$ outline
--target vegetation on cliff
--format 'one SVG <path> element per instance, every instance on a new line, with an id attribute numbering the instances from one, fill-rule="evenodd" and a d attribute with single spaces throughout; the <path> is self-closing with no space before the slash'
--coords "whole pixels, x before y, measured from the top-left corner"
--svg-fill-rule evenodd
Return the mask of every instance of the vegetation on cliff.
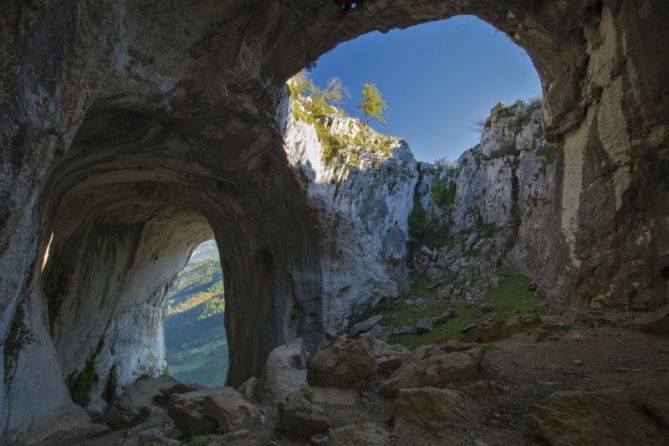
<path id="1" fill-rule="evenodd" d="M 359 106 L 363 112 L 365 121 L 364 123 L 347 115 L 337 107 L 347 90 L 337 78 L 331 79 L 325 88 L 319 87 L 302 72 L 287 83 L 291 99 L 291 110 L 294 120 L 308 123 L 314 127 L 323 148 L 322 160 L 325 165 L 335 161 L 356 167 L 365 152 L 377 158 L 386 158 L 390 156 L 394 147 L 400 142 L 396 139 L 376 132 L 368 125 L 371 118 L 383 123 L 382 113 L 387 107 L 378 90 L 373 84 L 365 84 L 363 91 L 363 99 Z"/>

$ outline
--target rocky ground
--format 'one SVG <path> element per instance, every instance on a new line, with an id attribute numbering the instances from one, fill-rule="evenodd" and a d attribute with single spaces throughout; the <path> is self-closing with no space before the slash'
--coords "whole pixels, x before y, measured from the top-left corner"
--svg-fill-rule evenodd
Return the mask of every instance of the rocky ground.
<path id="1" fill-rule="evenodd" d="M 533 324 L 518 324 L 518 317 L 495 323 L 480 322 L 466 331 L 487 338 L 487 343 L 448 341 L 407 350 L 399 345 L 387 344 L 366 333 L 355 337 L 339 336 L 305 359 L 300 339 L 274 350 L 260 379 L 252 378 L 237 390 L 229 387 L 197 389 L 167 376 L 139 381 L 124 392 L 91 430 L 54 437 L 39 446 L 72 445 L 262 445 L 511 445 L 534 444 L 567 445 L 669 445 L 669 308 L 644 317 L 628 313 L 593 313 L 547 310 L 540 314 L 519 316 Z"/>

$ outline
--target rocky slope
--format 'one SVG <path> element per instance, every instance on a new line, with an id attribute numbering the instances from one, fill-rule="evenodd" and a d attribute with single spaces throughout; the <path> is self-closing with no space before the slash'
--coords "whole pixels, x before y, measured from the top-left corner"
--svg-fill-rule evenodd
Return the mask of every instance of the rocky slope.
<path id="1" fill-rule="evenodd" d="M 658 321 L 639 323 L 629 313 L 563 312 L 534 314 L 539 323 L 498 336 L 494 343 L 446 342 L 418 347 L 410 351 L 398 345 L 389 345 L 367 334 L 357 338 L 338 336 L 309 356 L 304 350 L 301 338 L 276 348 L 270 355 L 260 379 L 252 378 L 237 389 L 227 387 L 196 389 L 166 377 L 140 380 L 113 404 L 102 425 L 49 439 L 39 446 L 163 445 L 245 445 L 252 444 L 342 446 L 396 446 L 413 445 L 438 446 L 598 445 L 660 446 L 669 442 L 668 357 L 654 353 L 669 346 L 669 339 L 637 331 Z"/>
<path id="2" fill-rule="evenodd" d="M 497 105 L 485 123 L 479 145 L 463 153 L 455 165 L 441 164 L 434 165 L 422 164 L 411 221 L 415 240 L 414 254 L 417 270 L 438 286 L 438 293 L 445 298 L 477 302 L 489 288 L 498 284 L 500 279 L 497 272 L 501 266 L 511 266 L 527 274 L 538 283 L 546 283 L 552 276 L 548 273 L 556 268 L 557 259 L 546 258 L 546 251 L 537 248 L 544 246 L 553 226 L 557 159 L 559 151 L 545 140 L 542 125 L 542 116 L 539 102 L 524 103 L 519 101 L 512 106 Z M 540 290 L 542 297 L 564 300 L 566 296 L 557 295 L 548 287 Z"/>

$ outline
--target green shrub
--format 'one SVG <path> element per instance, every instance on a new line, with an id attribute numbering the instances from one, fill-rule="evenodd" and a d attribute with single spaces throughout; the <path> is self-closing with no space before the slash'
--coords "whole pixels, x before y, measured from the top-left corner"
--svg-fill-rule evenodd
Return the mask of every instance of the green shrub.
<path id="1" fill-rule="evenodd" d="M 445 208 L 453 204 L 455 200 L 456 190 L 456 184 L 447 178 L 438 178 L 435 182 L 432 188 L 432 198 L 436 205 L 442 208 Z"/>

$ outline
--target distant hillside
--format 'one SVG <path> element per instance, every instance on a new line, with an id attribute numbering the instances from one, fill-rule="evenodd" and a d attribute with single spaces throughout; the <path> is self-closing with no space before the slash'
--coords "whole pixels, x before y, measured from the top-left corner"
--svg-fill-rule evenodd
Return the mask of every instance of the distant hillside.
<path id="1" fill-rule="evenodd" d="M 223 280 L 217 249 L 214 257 L 208 256 L 205 260 L 193 261 L 193 259 L 202 258 L 204 249 L 198 257 L 193 256 L 178 278 L 168 296 L 167 315 L 165 326 L 167 361 L 170 374 L 182 381 L 211 387 L 224 385 L 227 374 L 228 362 L 227 342 L 224 324 L 224 301 Z"/>
<path id="2" fill-rule="evenodd" d="M 210 240 L 200 244 L 194 251 L 189 261 L 192 263 L 198 262 L 212 258 L 219 259 L 219 254 L 217 245 L 215 240 Z"/>

